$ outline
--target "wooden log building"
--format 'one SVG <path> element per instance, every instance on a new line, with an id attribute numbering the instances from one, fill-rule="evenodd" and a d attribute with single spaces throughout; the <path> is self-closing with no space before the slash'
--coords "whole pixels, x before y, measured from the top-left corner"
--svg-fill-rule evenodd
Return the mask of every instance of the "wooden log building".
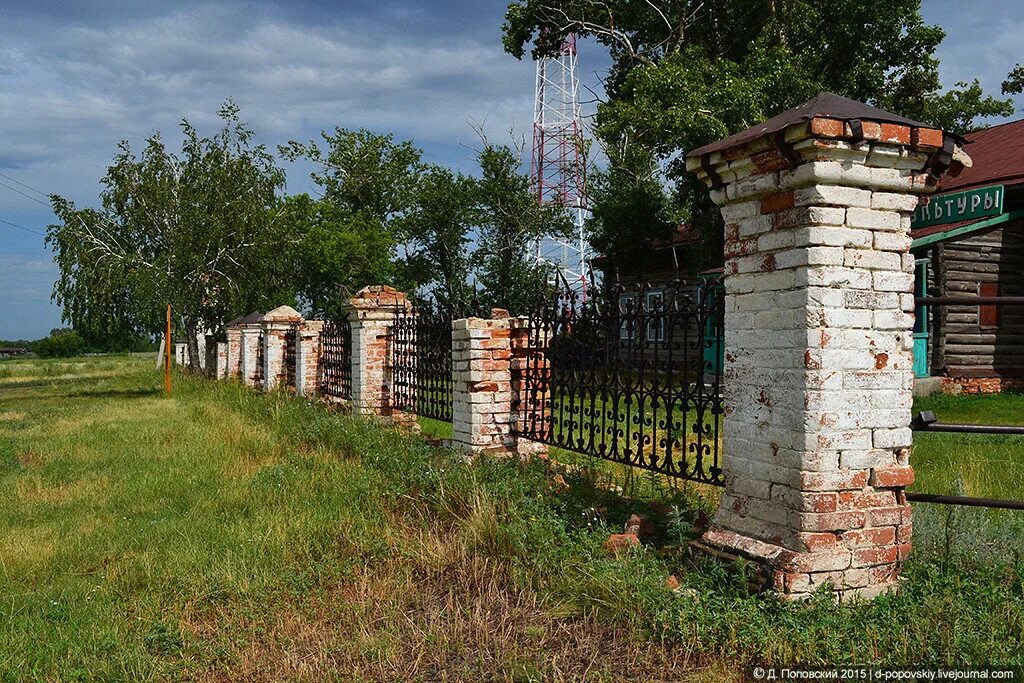
<path id="1" fill-rule="evenodd" d="M 938 192 L 917 208 L 912 225 L 912 250 L 917 259 L 917 297 L 1024 297 L 1024 119 L 996 126 L 966 135 L 965 150 L 974 163 L 957 177 L 943 177 Z M 948 393 L 985 393 L 1024 388 L 1024 304 L 997 305 L 919 305 L 916 310 L 914 369 L 920 385 L 935 384 Z"/>

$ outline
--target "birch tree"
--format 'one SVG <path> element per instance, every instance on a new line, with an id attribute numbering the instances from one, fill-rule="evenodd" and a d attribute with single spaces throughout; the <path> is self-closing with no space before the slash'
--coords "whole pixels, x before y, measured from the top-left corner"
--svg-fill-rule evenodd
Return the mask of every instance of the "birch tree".
<path id="1" fill-rule="evenodd" d="M 59 222 L 48 227 L 47 244 L 53 249 L 60 273 L 52 298 L 63 307 L 63 319 L 74 326 L 114 321 L 144 334 L 160 334 L 166 305 L 171 304 L 177 328 L 185 333 L 191 361 L 197 362 L 197 335 L 204 330 L 217 330 L 225 320 L 249 309 L 267 307 L 289 297 L 285 280 L 291 246 L 286 236 L 278 191 L 284 186 L 284 173 L 263 146 L 253 144 L 253 131 L 239 118 L 239 108 L 229 99 L 218 112 L 223 126 L 212 136 L 202 137 L 186 119 L 181 122 L 183 140 L 180 153 L 172 152 L 158 132 L 148 138 L 139 154 L 124 140 L 102 180 L 99 207 L 78 209 L 71 200 L 54 194 L 50 199 Z"/>

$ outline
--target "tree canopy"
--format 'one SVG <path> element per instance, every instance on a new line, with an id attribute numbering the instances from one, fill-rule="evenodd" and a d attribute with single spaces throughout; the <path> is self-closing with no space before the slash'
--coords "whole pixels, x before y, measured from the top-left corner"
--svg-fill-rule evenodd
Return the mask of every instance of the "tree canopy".
<path id="1" fill-rule="evenodd" d="M 473 296 L 470 286 L 471 264 L 470 245 L 472 232 L 478 224 L 481 213 L 478 204 L 479 187 L 475 179 L 439 166 L 432 166 L 422 176 L 416 190 L 414 203 L 403 223 L 403 233 L 408 243 L 409 251 L 406 261 L 410 279 L 427 289 L 439 305 L 460 311 L 468 310 Z"/>
<path id="2" fill-rule="evenodd" d="M 636 258 L 655 240 L 664 239 L 681 220 L 705 229 L 707 253 L 720 259 L 721 231 L 717 212 L 708 205 L 706 190 L 688 178 L 681 161 L 685 152 L 745 129 L 827 90 L 959 133 L 969 130 L 983 117 L 1013 113 L 1012 102 L 986 95 L 976 79 L 942 92 L 935 53 L 945 34 L 940 27 L 926 24 L 920 15 L 920 0 L 662 0 L 515 0 L 509 4 L 503 29 L 505 50 L 516 56 L 551 54 L 569 34 L 593 38 L 610 51 L 612 65 L 605 84 L 607 98 L 599 104 L 594 129 L 608 156 L 609 166 L 595 182 L 593 231 L 596 245 L 618 258 Z M 664 198 L 655 197 L 658 186 L 664 187 Z M 623 206 L 645 212 L 628 215 Z"/>
<path id="3" fill-rule="evenodd" d="M 316 200 L 305 195 L 288 198 L 290 222 L 299 240 L 298 292 L 314 312 L 335 313 L 350 294 L 367 284 L 389 284 L 405 288 L 408 283 L 400 266 L 397 251 L 402 240 L 401 219 L 411 208 L 420 177 L 426 168 L 421 160 L 422 152 L 409 141 L 396 142 L 393 135 L 375 133 L 366 129 L 354 130 L 337 128 L 332 132 L 323 131 L 320 142 L 301 143 L 294 141 L 278 148 L 286 160 L 304 159 L 314 165 L 310 178 L 318 188 Z"/>
<path id="4" fill-rule="evenodd" d="M 270 153 L 252 142 L 253 133 L 239 118 L 239 108 L 229 99 L 219 112 L 223 125 L 215 135 L 202 138 L 187 120 L 181 122 L 183 140 L 180 153 L 171 152 L 158 132 L 148 139 L 140 155 L 124 140 L 101 182 L 100 208 L 77 209 L 72 201 L 56 195 L 50 199 L 60 223 L 49 226 L 46 238 L 61 272 L 53 294 L 66 319 L 78 330 L 122 329 L 137 333 L 156 334 L 162 328 L 165 305 L 171 304 L 177 325 L 193 341 L 197 332 L 216 330 L 233 314 L 290 298 L 286 277 L 289 245 L 278 192 L 283 186 L 285 176 Z"/>
<path id="5" fill-rule="evenodd" d="M 571 225 L 568 212 L 558 205 L 539 205 L 529 186 L 529 178 L 521 172 L 521 155 L 508 146 L 495 145 L 486 141 L 477 156 L 481 171 L 478 189 L 480 216 L 478 247 L 474 255 L 478 278 L 483 287 L 481 300 L 485 305 L 499 307 L 516 312 L 525 311 L 534 301 L 535 295 L 544 287 L 545 270 L 530 256 L 538 241 L 547 237 L 567 235 Z"/>

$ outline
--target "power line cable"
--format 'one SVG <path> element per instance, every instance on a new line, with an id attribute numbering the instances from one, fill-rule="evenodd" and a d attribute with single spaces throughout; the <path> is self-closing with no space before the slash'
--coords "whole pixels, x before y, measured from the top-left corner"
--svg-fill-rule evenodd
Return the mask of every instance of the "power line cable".
<path id="1" fill-rule="evenodd" d="M 30 195 L 17 189 L 3 183 L 0 183 L 0 186 L 18 194 L 28 199 L 44 206 L 48 208 L 51 208 L 49 204 Z"/>
<path id="2" fill-rule="evenodd" d="M 4 219 L 0 218 L 0 222 L 15 228 L 31 233 L 45 237 L 45 233 L 29 228 L 22 226 Z"/>
<path id="3" fill-rule="evenodd" d="M 50 195 L 32 186 L 22 182 L 4 173 L 0 172 L 0 176 L 9 180 L 17 184 L 41 195 L 45 197 L 49 198 Z"/>

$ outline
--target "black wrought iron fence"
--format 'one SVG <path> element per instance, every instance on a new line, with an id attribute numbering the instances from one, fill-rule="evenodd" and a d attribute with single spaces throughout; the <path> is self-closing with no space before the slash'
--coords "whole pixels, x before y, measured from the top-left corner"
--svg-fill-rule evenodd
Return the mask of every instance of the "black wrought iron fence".
<path id="1" fill-rule="evenodd" d="M 522 387 L 515 403 L 520 415 L 517 430 L 520 436 L 554 446 L 673 476 L 718 485 L 722 483 L 720 436 L 722 412 L 723 299 L 717 278 L 703 278 L 659 283 L 612 284 L 600 292 L 579 293 L 564 283 L 537 305 L 530 315 L 525 369 L 519 371 L 518 382 Z"/>
<path id="2" fill-rule="evenodd" d="M 284 385 L 288 390 L 295 391 L 296 387 L 296 371 L 297 349 L 299 341 L 299 325 L 292 324 L 285 333 L 281 372 L 284 381 Z"/>
<path id="3" fill-rule="evenodd" d="M 413 311 L 397 311 L 393 323 L 392 354 L 392 369 L 393 405 L 400 410 L 443 421 L 452 421 L 452 312 L 448 309 L 427 304 L 416 307 Z"/>
<path id="4" fill-rule="evenodd" d="M 346 319 L 335 320 L 329 319 L 325 321 L 320 334 L 320 351 L 318 365 L 318 381 L 321 395 L 346 400 L 352 400 L 352 346 L 350 322 Z"/>
<path id="5" fill-rule="evenodd" d="M 262 329 L 257 339 L 255 361 L 255 367 L 253 373 L 253 382 L 258 387 L 262 387 L 264 383 L 264 367 L 265 363 L 264 356 L 265 334 Z"/>

